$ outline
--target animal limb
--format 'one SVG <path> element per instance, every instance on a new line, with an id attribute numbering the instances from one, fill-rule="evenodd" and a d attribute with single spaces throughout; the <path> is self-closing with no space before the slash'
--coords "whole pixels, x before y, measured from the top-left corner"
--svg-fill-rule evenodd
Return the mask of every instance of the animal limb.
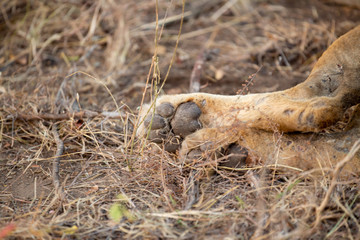
<path id="1" fill-rule="evenodd" d="M 300 169 L 323 168 L 331 167 L 345 155 L 347 151 L 359 136 L 359 125 L 355 122 L 352 129 L 346 132 L 331 134 L 319 133 L 324 129 L 335 124 L 342 119 L 346 110 L 360 102 L 360 25 L 335 41 L 322 55 L 305 81 L 292 88 L 279 92 L 229 96 L 201 93 L 166 95 L 159 98 L 156 103 L 155 116 L 146 116 L 149 106 L 145 106 L 140 115 L 147 120 L 138 128 L 137 135 L 146 135 L 146 130 L 152 122 L 149 138 L 152 141 L 165 144 L 165 148 L 170 151 L 175 151 L 181 143 L 180 156 L 185 159 L 193 149 L 216 149 L 225 148 L 231 144 L 236 143 L 248 149 L 250 154 L 264 160 L 274 152 L 274 133 L 287 133 L 275 144 L 278 148 L 278 153 L 275 159 L 277 164 L 290 166 Z M 355 169 L 360 170 L 358 154 L 353 162 Z"/>

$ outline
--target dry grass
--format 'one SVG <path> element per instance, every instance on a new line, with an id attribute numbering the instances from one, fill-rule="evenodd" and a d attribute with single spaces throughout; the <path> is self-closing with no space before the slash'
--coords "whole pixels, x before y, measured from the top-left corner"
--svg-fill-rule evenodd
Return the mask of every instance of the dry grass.
<path id="1" fill-rule="evenodd" d="M 313 178 L 310 171 L 296 174 L 269 174 L 268 168 L 234 171 L 218 168 L 215 160 L 183 166 L 175 156 L 163 151 L 159 146 L 134 137 L 137 108 L 142 100 L 147 101 L 159 93 L 168 69 L 172 66 L 164 90 L 174 93 L 188 91 L 188 81 L 195 61 L 200 53 L 207 52 L 212 59 L 205 62 L 201 80 L 203 91 L 234 94 L 243 84 L 252 91 L 271 91 L 292 85 L 305 77 L 321 52 L 339 35 L 359 23 L 359 10 L 327 5 L 314 1 L 309 5 L 298 4 L 294 9 L 292 1 L 194 1 L 185 5 L 183 27 L 179 46 L 174 56 L 174 51 L 179 30 L 183 1 L 45 1 L 5 0 L 0 5 L 0 157 L 0 234 L 11 239 L 35 238 L 88 239 L 122 238 L 139 239 L 175 238 L 186 239 L 308 239 L 360 239 L 359 177 L 349 177 L 345 183 L 336 178 L 340 165 L 323 178 Z M 61 161 L 59 165 L 59 182 L 54 177 L 53 165 L 58 157 Z M 261 67 L 251 87 L 245 81 Z M 156 25 L 156 7 L 159 20 Z"/>

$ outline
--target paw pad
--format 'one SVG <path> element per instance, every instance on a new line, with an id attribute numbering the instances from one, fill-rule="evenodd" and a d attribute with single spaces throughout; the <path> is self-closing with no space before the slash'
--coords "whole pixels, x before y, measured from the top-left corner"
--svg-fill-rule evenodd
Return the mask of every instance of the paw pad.
<path id="1" fill-rule="evenodd" d="M 150 125 L 151 124 L 151 129 L 157 129 L 164 128 L 166 127 L 166 123 L 164 118 L 158 114 L 154 114 L 154 116 L 149 116 L 145 119 L 144 124 L 147 127 L 149 127 Z M 152 125 L 151 123 L 152 122 Z"/>
<path id="2" fill-rule="evenodd" d="M 201 115 L 201 111 L 199 107 L 193 102 L 189 102 L 183 103 L 178 106 L 176 110 L 170 103 L 166 102 L 167 103 L 163 103 L 156 107 L 154 115 L 150 115 L 145 119 L 144 124 L 147 128 L 151 126 L 151 130 L 149 134 L 148 139 L 153 142 L 160 144 L 160 143 L 164 143 L 165 150 L 169 152 L 175 152 L 180 146 L 183 138 L 201 128 L 201 125 L 198 119 Z"/>
<path id="3" fill-rule="evenodd" d="M 201 115 L 201 111 L 199 107 L 193 102 L 187 102 L 180 105 L 179 105 L 171 122 L 172 129 L 175 134 L 180 136 L 184 138 L 185 137 L 190 134 L 201 128 L 201 124 L 198 119 Z"/>
<path id="4" fill-rule="evenodd" d="M 174 113 L 175 110 L 173 106 L 169 103 L 164 103 L 160 104 L 157 108 L 156 106 L 156 112 L 161 116 L 165 118 L 167 118 L 171 117 Z"/>

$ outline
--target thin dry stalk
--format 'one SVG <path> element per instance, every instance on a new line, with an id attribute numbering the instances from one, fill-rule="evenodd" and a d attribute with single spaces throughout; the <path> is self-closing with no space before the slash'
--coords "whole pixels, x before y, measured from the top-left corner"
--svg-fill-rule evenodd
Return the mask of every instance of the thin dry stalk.
<path id="1" fill-rule="evenodd" d="M 205 59 L 205 50 L 204 48 L 198 56 L 196 60 L 191 74 L 190 81 L 189 91 L 190 93 L 199 92 L 200 90 L 200 81 L 204 63 Z"/>
<path id="2" fill-rule="evenodd" d="M 99 118 L 116 119 L 122 119 L 127 116 L 126 115 L 122 113 L 116 112 L 98 112 L 87 110 L 81 110 L 83 111 L 75 112 L 71 112 L 60 114 L 47 113 L 41 114 L 37 114 L 29 115 L 31 114 L 18 113 L 14 114 L 14 119 L 17 120 L 33 121 L 34 120 L 55 120 L 57 121 L 75 119 L 96 118 L 101 117 Z"/>
<path id="3" fill-rule="evenodd" d="M 151 104 L 151 106 L 148 111 L 144 117 L 144 119 L 140 119 L 140 114 L 138 116 L 136 119 L 135 124 L 135 128 L 133 134 L 131 138 L 131 148 L 130 153 L 134 152 L 133 151 L 134 142 L 135 140 L 136 130 L 140 124 L 144 121 L 150 111 L 154 106 L 157 98 L 163 88 L 170 73 L 170 71 L 175 59 L 178 46 L 182 30 L 183 22 L 184 18 L 185 4 L 185 0 L 183 0 L 182 5 L 182 15 L 179 29 L 175 45 L 172 57 L 166 74 L 162 83 L 157 92 L 155 92 L 155 97 Z M 157 48 L 158 36 L 157 38 L 158 24 L 158 20 L 157 7 L 158 5 L 156 3 L 156 19 L 157 25 L 156 23 L 155 42 L 155 48 L 156 50 Z M 145 88 L 143 92 L 139 112 L 140 113 L 143 105 L 147 88 Z M 151 67 L 150 68 L 146 82 L 146 86 L 148 85 L 151 71 Z M 152 66 L 157 57 L 157 51 L 155 50 L 155 52 L 153 57 Z M 156 71 L 154 71 L 155 75 Z"/>
<path id="4" fill-rule="evenodd" d="M 199 173 L 198 170 L 192 170 L 191 169 L 190 174 L 184 187 L 186 199 L 186 201 L 184 205 L 185 206 L 184 209 L 187 210 L 191 209 L 193 205 L 197 202 L 199 195 L 199 181 L 197 178 Z"/>
<path id="5" fill-rule="evenodd" d="M 62 154 L 63 154 L 64 148 L 64 144 L 62 140 L 60 139 L 57 128 L 57 124 L 53 124 L 52 131 L 56 144 L 56 152 L 53 161 L 53 172 L 52 170 L 53 176 L 53 182 L 55 189 L 56 193 L 60 195 L 61 196 L 63 191 L 62 190 L 61 184 L 60 181 L 60 177 L 59 173 L 60 171 L 60 167 L 59 167 Z"/>
<path id="6" fill-rule="evenodd" d="M 316 209 L 316 218 L 312 228 L 311 229 L 309 234 L 311 234 L 318 230 L 318 228 L 322 219 L 322 215 L 321 215 L 325 208 L 328 204 L 335 189 L 335 188 L 339 183 L 338 178 L 339 180 L 339 175 L 341 172 L 344 166 L 350 161 L 351 161 L 355 154 L 359 151 L 360 147 L 360 140 L 359 140 L 354 143 L 354 144 L 347 156 L 341 161 L 337 163 L 333 172 L 333 174 L 330 185 L 327 191 L 325 196 L 320 205 Z"/>
<path id="7" fill-rule="evenodd" d="M 251 1 L 251 9 L 245 10 L 242 6 L 250 1 L 217 0 L 181 1 L 50 1 L 3 0 L 0 5 L 1 16 L 0 23 L 0 199 L 0 235 L 4 233 L 3 226 L 10 226 L 13 231 L 5 233 L 5 238 L 56 239 L 80 238 L 111 239 L 252 239 L 295 239 L 307 232 L 309 226 L 318 229 L 306 237 L 314 239 L 334 239 L 359 238 L 359 216 L 358 177 L 351 178 L 341 184 L 335 178 L 318 180 L 314 177 L 320 169 L 306 171 L 276 164 L 265 166 L 268 169 L 284 170 L 285 174 L 276 173 L 251 180 L 249 173 L 256 177 L 264 166 L 236 169 L 217 166 L 225 157 L 216 158 L 212 152 L 205 153 L 202 159 L 185 166 L 172 154 L 164 152 L 162 148 L 135 136 L 134 132 L 143 119 L 136 119 L 137 106 L 155 99 L 161 92 L 176 93 L 186 91 L 193 63 L 204 47 L 210 51 L 219 53 L 202 66 L 202 74 L 198 81 L 206 83 L 203 91 L 224 94 L 232 94 L 244 83 L 253 92 L 275 91 L 303 80 L 320 54 L 336 37 L 356 25 L 360 17 L 359 10 L 319 3 L 310 10 L 298 1 Z M 111 220 L 109 210 L 114 203 L 121 204 L 120 221 Z M 243 81 L 261 67 L 262 71 L 256 75 L 256 81 Z M 58 185 L 66 194 L 60 196 L 52 185 Z M 315 225 L 314 209 L 319 209 L 319 220 Z M 65 177 L 54 181 L 53 172 Z M 54 168 L 57 160 L 62 160 L 58 170 Z M 66 147 L 60 155 L 61 140 Z M 336 170 L 322 168 L 325 174 Z M 145 92 L 141 82 L 147 79 Z M 341 192 L 334 197 L 338 185 Z M 156 9 L 157 21 L 153 22 Z"/>

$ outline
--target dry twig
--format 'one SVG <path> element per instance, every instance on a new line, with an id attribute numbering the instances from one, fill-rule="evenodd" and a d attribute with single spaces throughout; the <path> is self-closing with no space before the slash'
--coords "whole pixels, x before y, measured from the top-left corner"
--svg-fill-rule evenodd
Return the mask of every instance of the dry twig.
<path id="1" fill-rule="evenodd" d="M 62 190 L 60 182 L 59 168 L 61 156 L 63 153 L 64 148 L 64 144 L 62 140 L 60 138 L 57 129 L 57 125 L 55 122 L 52 127 L 52 131 L 56 144 L 57 148 L 56 153 L 53 159 L 53 182 L 55 189 L 56 192 L 61 195 L 62 194 Z"/>
<path id="2" fill-rule="evenodd" d="M 198 56 L 196 60 L 191 74 L 190 81 L 189 92 L 192 93 L 199 92 L 200 90 L 200 81 L 204 63 L 205 59 L 205 50 L 204 48 Z"/>
<path id="3" fill-rule="evenodd" d="M 359 150 L 360 148 L 360 140 L 359 140 L 354 143 L 354 144 L 347 156 L 341 161 L 337 163 L 335 168 L 333 172 L 333 174 L 330 185 L 327 191 L 325 196 L 320 205 L 316 209 L 316 219 L 311 230 L 309 234 L 313 233 L 317 230 L 320 223 L 322 219 L 321 215 L 325 208 L 328 204 L 335 188 L 339 183 L 338 181 L 339 177 L 339 176 L 343 168 L 354 156 Z"/>
<path id="4" fill-rule="evenodd" d="M 81 110 L 83 111 L 75 112 L 71 112 L 60 114 L 45 113 L 43 114 L 30 114 L 18 113 L 14 114 L 15 118 L 16 119 L 28 121 L 35 120 L 53 120 L 58 121 L 62 120 L 75 119 L 92 118 L 99 117 L 113 119 L 121 119 L 125 117 L 127 115 L 117 112 L 98 112 L 87 110 Z"/>

